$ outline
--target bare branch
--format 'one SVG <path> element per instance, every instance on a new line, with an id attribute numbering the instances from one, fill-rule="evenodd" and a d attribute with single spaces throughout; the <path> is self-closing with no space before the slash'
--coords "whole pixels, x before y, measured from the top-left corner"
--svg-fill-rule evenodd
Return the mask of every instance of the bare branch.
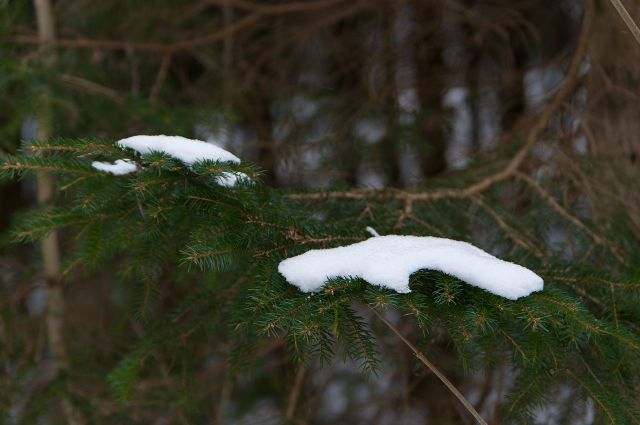
<path id="1" fill-rule="evenodd" d="M 160 91 L 168 73 L 169 68 L 171 64 L 172 57 L 172 53 L 166 53 L 163 57 L 161 64 L 159 69 L 154 83 L 151 90 L 148 98 L 150 102 L 155 102 L 157 99 Z"/>
<path id="2" fill-rule="evenodd" d="M 480 425 L 488 425 L 487 423 L 464 396 L 438 368 L 419 350 L 392 324 L 374 308 L 370 306 L 367 307 L 377 316 L 379 320 L 385 324 L 414 354 L 451 392 L 462 404 L 465 408 L 476 420 Z"/>
<path id="3" fill-rule="evenodd" d="M 48 39 L 37 36 L 18 36 L 6 38 L 2 41 L 11 43 L 40 45 L 56 47 L 71 48 L 89 48 L 111 50 L 124 50 L 131 49 L 137 51 L 143 51 L 157 53 L 168 53 L 196 48 L 217 42 L 222 40 L 229 34 L 241 31 L 251 26 L 259 20 L 260 14 L 254 13 L 245 16 L 232 24 L 208 35 L 192 39 L 168 43 L 144 42 L 136 42 L 92 39 Z"/>
<path id="4" fill-rule="evenodd" d="M 285 423 L 290 423 L 294 418 L 295 413 L 306 372 L 305 366 L 301 364 L 295 376 L 294 382 L 291 391 L 289 395 L 285 417 Z"/>
<path id="5" fill-rule="evenodd" d="M 631 16 L 623 4 L 621 0 L 610 0 L 611 3 L 637 42 L 640 44 L 640 29 Z"/>
<path id="6" fill-rule="evenodd" d="M 550 120 L 573 92 L 579 80 L 580 67 L 587 52 L 594 18 L 593 4 L 590 0 L 587 5 L 583 25 L 576 49 L 562 86 L 558 89 L 549 105 L 538 117 L 529 131 L 524 144 L 503 169 L 463 189 L 441 189 L 430 192 L 413 193 L 396 190 L 356 190 L 340 192 L 309 193 L 303 194 L 290 194 L 289 199 L 306 200 L 321 200 L 326 199 L 349 200 L 395 200 L 419 202 L 426 202 L 444 199 L 467 198 L 480 193 L 513 176 L 531 151 L 539 137 L 546 129 Z"/>
<path id="7" fill-rule="evenodd" d="M 231 6 L 253 12 L 257 12 L 267 15 L 273 15 L 302 12 L 310 12 L 336 5 L 346 0 L 329 0 L 307 1 L 294 1 L 286 3 L 274 4 L 267 4 L 246 0 L 207 0 L 207 3 L 223 6 Z"/>
<path id="8" fill-rule="evenodd" d="M 143 51 L 155 53 L 168 53 L 196 48 L 221 41 L 229 35 L 245 29 L 256 23 L 261 17 L 291 13 L 315 11 L 333 6 L 346 0 L 324 0 L 286 3 L 270 5 L 266 5 L 255 2 L 242 0 L 231 0 L 229 4 L 252 12 L 233 23 L 211 34 L 197 38 L 169 43 L 147 42 L 138 42 L 90 39 L 58 39 L 50 38 L 46 39 L 39 36 L 17 36 L 5 38 L 4 42 L 24 44 L 42 45 L 67 48 L 96 48 L 108 50 L 124 50 L 131 49 L 137 51 Z M 227 4 L 227 0 L 209 0 L 210 3 L 223 5 Z"/>
<path id="9" fill-rule="evenodd" d="M 83 78 L 67 74 L 61 74 L 59 77 L 62 81 L 67 83 L 84 89 L 88 92 L 101 95 L 111 99 L 115 102 L 119 104 L 123 104 L 125 102 L 122 96 L 121 96 L 114 90 Z"/>

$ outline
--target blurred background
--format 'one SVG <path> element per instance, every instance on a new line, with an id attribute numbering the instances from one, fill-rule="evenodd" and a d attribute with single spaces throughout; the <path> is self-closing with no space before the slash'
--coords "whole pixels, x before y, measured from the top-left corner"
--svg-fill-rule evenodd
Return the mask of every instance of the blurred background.
<path id="1" fill-rule="evenodd" d="M 535 148 L 529 168 L 532 176 L 552 176 L 557 185 L 570 181 L 562 196 L 573 198 L 576 187 L 595 196 L 602 190 L 622 202 L 636 226 L 640 220 L 637 189 L 640 148 L 640 49 L 608 0 L 275 0 L 161 0 L 150 2 L 122 0 L 17 0 L 0 2 L 0 151 L 13 154 L 30 140 L 55 137 L 116 139 L 137 134 L 174 134 L 212 142 L 263 168 L 267 185 L 290 188 L 415 188 L 472 170 L 475 163 L 498 164 L 514 152 L 565 77 L 580 40 L 586 10 L 590 7 L 594 18 L 583 37 L 589 45 L 573 95 L 549 121 L 549 128 Z M 268 348 L 262 367 L 230 388 L 219 357 L 226 347 L 212 335 L 185 346 L 186 354 L 208 359 L 189 397 L 178 391 L 183 384 L 169 372 L 175 365 L 159 357 L 159 369 L 141 384 L 131 405 L 122 408 L 110 399 L 104 376 L 144 330 L 128 310 L 127 293 L 115 291 L 108 271 L 78 276 L 64 285 L 65 313 L 64 331 L 71 368 L 72 390 L 96 423 L 283 423 L 291 386 L 304 381 L 306 394 L 297 423 L 460 423 L 457 408 L 439 382 L 406 359 L 389 358 L 379 377 L 363 378 L 356 366 L 340 361 L 300 379 L 286 362 L 283 347 Z M 50 405 L 57 387 L 47 385 L 52 359 L 46 348 L 48 288 L 41 264 L 45 254 L 35 247 L 9 245 L 7 230 L 16 213 L 37 203 L 36 181 L 0 182 L 0 311 L 0 410 L 6 423 L 66 423 L 55 413 L 65 407 Z M 492 418 L 492 394 L 481 383 L 504 381 L 497 367 L 494 375 L 466 379 L 469 398 Z M 438 364 L 456 379 L 454 354 L 444 347 Z M 160 311 L 176 293 L 163 285 L 155 307 Z M 571 169 L 576 156 L 598 164 L 597 177 L 589 168 Z M 626 0 L 625 5 L 636 19 L 640 16 L 640 0 Z M 554 423 L 553 412 L 541 413 L 541 423 Z M 589 408 L 575 417 L 588 424 Z M 589 214 L 608 214 L 594 207 Z"/>

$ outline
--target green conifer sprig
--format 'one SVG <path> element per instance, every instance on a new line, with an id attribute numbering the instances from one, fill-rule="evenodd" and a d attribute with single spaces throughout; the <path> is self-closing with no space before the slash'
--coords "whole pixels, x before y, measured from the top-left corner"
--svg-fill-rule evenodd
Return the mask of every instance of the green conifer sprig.
<path id="1" fill-rule="evenodd" d="M 251 165 L 208 162 L 188 166 L 159 152 L 138 156 L 101 141 L 58 140 L 30 146 L 42 155 L 21 154 L 2 158 L 0 175 L 7 179 L 48 171 L 59 175 L 59 207 L 25 213 L 12 231 L 16 241 L 32 242 L 57 229 L 67 228 L 68 271 L 81 266 L 93 270 L 115 265 L 118 277 L 133 295 L 134 314 L 147 329 L 137 345 L 119 362 L 107 378 L 118 400 L 125 402 L 135 395 L 136 384 L 158 352 L 168 353 L 195 332 L 211 330 L 229 346 L 233 371 L 256 361 L 255 354 L 262 341 L 283 341 L 296 362 L 327 361 L 336 353 L 355 361 L 369 374 L 377 373 L 383 354 L 377 350 L 374 317 L 367 314 L 368 308 L 398 311 L 415 325 L 416 335 L 444 338 L 454 347 L 461 368 L 468 372 L 505 361 L 511 363 L 515 380 L 502 407 L 505 414 L 520 423 L 531 423 L 535 409 L 548 403 L 552 392 L 563 386 L 576 387 L 578 403 L 591 399 L 603 422 L 636 423 L 638 416 L 637 390 L 640 373 L 639 291 L 638 272 L 631 263 L 619 262 L 616 251 L 634 260 L 638 243 L 614 232 L 593 244 L 593 230 L 583 228 L 586 218 L 573 222 L 552 204 L 541 202 L 530 188 L 518 186 L 532 203 L 523 217 L 500 205 L 500 187 L 478 198 L 419 203 L 407 214 L 399 200 L 372 199 L 343 203 L 333 200 L 314 202 L 291 199 L 289 192 L 271 189 L 259 182 L 260 171 Z M 349 244 L 367 238 L 365 226 L 374 225 L 379 232 L 440 236 L 475 241 L 484 249 L 537 270 L 545 279 L 545 290 L 515 302 L 490 294 L 445 274 L 423 269 L 411 277 L 409 294 L 399 294 L 347 276 L 329 281 L 318 293 L 306 294 L 289 285 L 276 269 L 280 260 L 313 249 Z M 177 285 L 188 294 L 174 313 L 157 318 L 158 293 L 165 284 Z M 91 168 L 91 160 L 115 160 L 124 156 L 138 163 L 138 170 L 125 176 L 112 176 Z M 544 230 L 561 225 L 573 235 L 560 250 L 545 242 Z M 214 178 L 227 172 L 244 173 L 250 178 L 231 188 L 219 185 Z M 418 343 L 426 353 L 431 349 L 425 337 Z"/>

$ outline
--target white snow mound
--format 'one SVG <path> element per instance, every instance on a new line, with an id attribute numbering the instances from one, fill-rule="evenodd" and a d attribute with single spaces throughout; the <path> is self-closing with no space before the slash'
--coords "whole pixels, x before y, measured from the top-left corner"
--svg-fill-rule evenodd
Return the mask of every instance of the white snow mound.
<path id="1" fill-rule="evenodd" d="M 179 136 L 151 135 L 140 135 L 122 139 L 116 142 L 119 147 L 132 149 L 141 154 L 145 154 L 156 151 L 165 153 L 189 165 L 199 161 L 209 160 L 216 161 L 228 161 L 236 163 L 240 163 L 240 159 L 231 153 L 215 145 L 199 140 L 190 139 Z"/>
<path id="2" fill-rule="evenodd" d="M 94 161 L 92 163 L 92 167 L 98 170 L 110 173 L 116 175 L 124 175 L 137 171 L 137 166 L 133 161 L 126 159 L 118 159 L 113 163 Z"/>
<path id="3" fill-rule="evenodd" d="M 409 293 L 409 278 L 411 274 L 421 269 L 437 270 L 456 277 L 469 284 L 506 298 L 514 300 L 543 289 L 543 279 L 529 269 L 516 264 L 499 259 L 468 243 L 444 238 L 388 235 L 370 238 L 362 242 L 336 248 L 312 250 L 300 255 L 283 260 L 278 266 L 278 270 L 288 281 L 304 292 L 318 291 L 330 278 L 344 277 L 361 278 L 372 284 L 386 287 L 401 293 Z"/>

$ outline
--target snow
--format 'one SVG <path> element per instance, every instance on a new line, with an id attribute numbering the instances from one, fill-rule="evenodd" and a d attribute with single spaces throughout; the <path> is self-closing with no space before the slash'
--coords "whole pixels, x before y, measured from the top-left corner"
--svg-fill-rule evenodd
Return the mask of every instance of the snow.
<path id="1" fill-rule="evenodd" d="M 374 237 L 379 237 L 380 235 L 373 227 L 369 226 L 368 225 L 365 229 L 366 231 Z"/>
<path id="2" fill-rule="evenodd" d="M 240 159 L 231 153 L 215 145 L 199 140 L 190 139 L 179 136 L 173 136 L 157 135 L 153 136 L 145 135 L 138 135 L 116 141 L 117 145 L 123 148 L 129 148 L 134 150 L 141 154 L 146 154 L 152 152 L 163 152 L 181 161 L 190 166 L 199 161 L 209 160 L 216 161 L 240 163 Z"/>
<path id="3" fill-rule="evenodd" d="M 160 152 L 165 153 L 181 161 L 190 166 L 197 162 L 206 160 L 227 162 L 240 163 L 240 159 L 231 153 L 213 144 L 199 140 L 185 138 L 180 136 L 174 136 L 158 135 L 154 136 L 144 135 L 139 135 L 123 139 L 116 142 L 119 147 L 132 149 L 141 154 L 146 154 L 152 152 Z M 216 182 L 222 186 L 230 188 L 235 186 L 241 180 L 251 180 L 246 174 L 239 172 L 224 172 L 215 178 Z M 101 163 L 101 167 L 110 165 L 105 163 Z M 123 161 L 119 160 L 116 163 Z"/>
<path id="4" fill-rule="evenodd" d="M 389 235 L 370 238 L 351 245 L 327 249 L 311 250 L 303 254 L 283 260 L 278 266 L 278 270 L 288 281 L 304 292 L 318 291 L 330 279 L 340 277 L 362 278 L 371 284 L 388 288 L 401 293 L 409 293 L 409 278 L 412 273 L 422 269 L 437 270 L 456 277 L 469 284 L 506 298 L 514 300 L 543 289 L 543 280 L 532 271 L 522 266 L 499 259 L 468 243 L 443 238 Z"/>
<path id="5" fill-rule="evenodd" d="M 137 171 L 137 166 L 133 161 L 126 159 L 118 159 L 113 163 L 94 161 L 92 163 L 92 167 L 98 170 L 110 173 L 116 175 L 123 175 L 131 173 Z"/>
<path id="6" fill-rule="evenodd" d="M 220 185 L 229 188 L 234 187 L 239 181 L 244 180 L 251 180 L 245 173 L 237 172 L 224 172 L 215 178 L 216 182 Z"/>

